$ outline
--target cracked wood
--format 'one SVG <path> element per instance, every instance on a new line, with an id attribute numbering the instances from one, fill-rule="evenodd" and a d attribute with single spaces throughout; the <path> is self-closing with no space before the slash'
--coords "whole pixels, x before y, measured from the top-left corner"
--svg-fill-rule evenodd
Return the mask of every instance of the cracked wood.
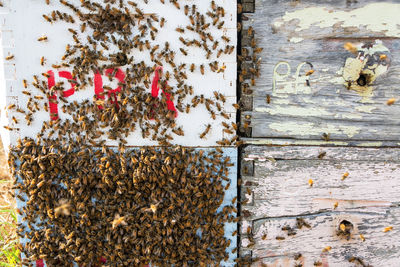
<path id="1" fill-rule="evenodd" d="M 242 198 L 248 198 L 249 202 L 241 207 L 241 213 L 244 219 L 241 223 L 241 255 L 249 254 L 261 260 L 253 266 L 256 266 L 261 262 L 275 266 L 294 266 L 295 262 L 310 266 L 319 261 L 327 266 L 355 266 L 348 261 L 352 257 L 359 257 L 367 264 L 374 266 L 396 266 L 400 257 L 400 243 L 397 239 L 400 229 L 400 169 L 400 148 L 321 147 L 293 146 L 247 146 L 242 153 L 242 161 L 253 168 L 247 175 L 242 171 L 242 185 L 241 192 Z M 348 239 L 337 235 L 343 220 L 352 223 L 353 227 Z M 299 229 L 296 226 L 296 218 L 302 218 L 312 227 Z M 296 261 L 293 256 L 298 252 L 304 256 Z M 291 227 L 295 233 L 286 231 L 281 229 L 285 226 Z M 393 226 L 393 231 L 384 232 L 385 227 Z M 247 235 L 247 226 L 252 226 L 251 234 Z M 309 178 L 313 180 L 313 187 L 308 184 Z M 322 252 L 329 245 L 331 250 Z"/>
<path id="2" fill-rule="evenodd" d="M 396 1 L 359 1 L 355 3 L 328 1 L 277 1 L 261 0 L 256 2 L 255 13 L 245 15 L 250 19 L 242 22 L 245 30 L 251 25 L 255 30 L 257 42 L 264 49 L 260 55 L 262 61 L 259 80 L 253 90 L 253 111 L 242 111 L 242 123 L 246 115 L 251 115 L 252 138 L 291 138 L 307 140 L 321 140 L 324 133 L 329 134 L 330 140 L 362 140 L 387 141 L 400 140 L 400 105 L 396 103 L 390 106 L 386 105 L 388 99 L 398 97 L 398 91 L 400 64 L 400 33 L 399 29 L 400 21 L 396 12 L 400 11 L 400 4 Z M 354 85 L 348 90 L 343 75 L 343 69 L 348 58 L 356 58 L 343 47 L 347 41 L 359 46 L 366 46 L 381 41 L 374 57 L 387 53 L 388 70 L 369 85 L 363 86 Z M 312 69 L 316 71 L 311 75 L 306 77 L 306 72 Z M 270 94 L 270 105 L 266 101 L 266 96 Z M 310 87 L 306 85 L 308 78 Z"/>

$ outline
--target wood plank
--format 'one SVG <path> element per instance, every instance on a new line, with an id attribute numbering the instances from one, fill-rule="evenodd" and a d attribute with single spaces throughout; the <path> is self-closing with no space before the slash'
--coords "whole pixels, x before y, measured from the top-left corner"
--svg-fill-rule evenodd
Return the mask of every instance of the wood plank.
<path id="1" fill-rule="evenodd" d="M 386 105 L 387 99 L 399 97 L 395 84 L 400 83 L 400 78 L 397 74 L 400 69 L 400 32 L 396 29 L 400 22 L 394 12 L 400 11 L 400 4 L 396 1 L 364 1 L 346 5 L 345 0 L 339 3 L 335 1 L 277 1 L 261 0 L 256 2 L 255 14 L 245 14 L 249 19 L 243 22 L 244 34 L 249 26 L 253 26 L 258 46 L 264 49 L 259 55 L 261 59 L 260 78 L 256 79 L 256 86 L 251 86 L 253 101 L 253 111 L 242 111 L 241 118 L 242 124 L 247 116 L 251 117 L 252 138 L 288 138 L 320 140 L 325 132 L 333 140 L 362 140 L 391 141 L 400 140 L 400 133 L 398 129 L 400 122 L 400 104 Z M 349 41 L 358 47 L 359 52 L 367 49 L 362 45 L 375 44 L 370 50 L 372 58 L 387 53 L 386 61 L 377 62 L 378 66 L 388 66 L 387 70 L 368 86 L 359 86 L 355 79 L 348 90 L 348 77 L 342 74 L 350 68 L 345 66 L 347 58 L 357 58 L 343 47 Z M 306 72 L 312 68 L 315 72 L 307 77 Z M 270 104 L 265 100 L 270 95 Z"/>
<path id="2" fill-rule="evenodd" d="M 395 266 L 400 257 L 399 250 L 400 243 L 395 240 L 395 230 L 385 233 L 383 231 L 385 227 L 391 226 L 398 231 L 400 224 L 399 218 L 400 210 L 400 148 L 328 147 L 292 146 L 251 146 L 244 147 L 241 155 L 242 165 L 241 175 L 242 179 L 241 198 L 249 201 L 240 207 L 243 218 L 241 225 L 241 255 L 251 254 L 253 258 L 261 258 L 263 263 L 273 266 L 293 266 L 297 262 L 309 267 L 319 261 L 327 266 L 355 266 L 347 260 L 353 256 L 361 258 L 373 266 Z M 342 220 L 350 221 L 354 225 L 349 240 L 336 234 Z M 296 229 L 296 218 L 302 218 L 310 224 L 311 228 Z M 281 229 L 285 225 L 292 227 L 296 234 L 288 235 L 289 232 Z M 293 258 L 296 253 L 302 253 L 303 257 L 297 261 Z M 322 252 L 325 246 L 332 246 L 332 251 Z M 381 251 L 385 244 L 391 244 L 387 250 Z M 359 233 L 366 237 L 365 243 L 360 239 Z M 248 226 L 252 228 L 249 236 L 247 230 Z M 283 240 L 276 240 L 281 236 L 286 238 Z M 314 183 L 310 187 L 309 179 Z M 266 234 L 267 239 L 261 238 Z"/>
<path id="3" fill-rule="evenodd" d="M 317 261 L 324 264 L 320 266 L 333 267 L 347 267 L 362 266 L 353 262 L 348 261 L 353 257 L 359 257 L 368 266 L 398 266 L 400 255 L 400 245 L 398 238 L 400 231 L 399 223 L 400 213 L 400 207 L 391 207 L 384 214 L 369 212 L 364 213 L 356 212 L 342 212 L 321 214 L 302 217 L 312 228 L 303 227 L 299 230 L 296 226 L 296 217 L 290 217 L 254 221 L 253 233 L 256 244 L 252 250 L 252 256 L 261 259 L 252 266 L 260 266 L 261 261 L 269 267 L 291 267 L 300 262 L 305 266 L 313 266 Z M 343 220 L 347 220 L 353 224 L 353 229 L 349 240 L 342 236 L 338 236 L 339 225 Z M 288 232 L 281 229 L 285 226 L 293 227 L 296 234 L 288 237 Z M 242 247 L 246 247 L 249 242 L 245 237 L 242 241 Z M 385 233 L 384 229 L 389 226 L 394 226 L 393 230 Z M 299 252 L 303 256 L 298 260 L 293 259 Z M 276 240 L 278 236 L 286 238 L 283 240 Z M 365 239 L 364 243 L 360 237 L 360 233 Z M 331 250 L 323 251 L 330 245 Z M 262 237 L 266 234 L 267 238 L 263 241 Z"/>
<path id="4" fill-rule="evenodd" d="M 365 147 L 396 147 L 400 145 L 400 142 L 396 141 L 377 141 L 369 140 L 371 141 L 349 140 L 331 140 L 327 141 L 323 140 L 298 140 L 294 139 L 272 138 L 242 138 L 244 144 L 249 145 L 268 145 L 273 146 L 271 145 L 286 146 L 319 146 L 323 147 L 330 146 L 334 146 L 338 147 L 342 146 Z"/>

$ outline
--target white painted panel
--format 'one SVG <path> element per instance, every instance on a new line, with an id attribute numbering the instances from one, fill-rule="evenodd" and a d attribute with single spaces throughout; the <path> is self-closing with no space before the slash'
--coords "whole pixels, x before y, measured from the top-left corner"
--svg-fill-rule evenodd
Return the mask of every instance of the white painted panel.
<path id="1" fill-rule="evenodd" d="M 0 11 L 1 39 L 2 48 L 0 73 L 0 89 L 2 96 L 15 96 L 19 106 L 24 107 L 28 98 L 22 94 L 23 87 L 22 82 L 25 78 L 30 84 L 34 75 L 39 75 L 52 69 L 51 64 L 59 64 L 67 43 L 73 44 L 72 36 L 67 29 L 72 28 L 78 30 L 80 24 L 67 24 L 59 21 L 51 23 L 46 22 L 41 14 L 48 14 L 54 10 L 74 14 L 58 1 L 51 0 L 50 5 L 46 5 L 46 1 L 28 0 L 16 0 L 14 1 L 3 1 L 5 7 Z M 186 72 L 188 77 L 187 84 L 194 86 L 194 95 L 203 95 L 214 99 L 213 90 L 224 94 L 227 100 L 223 108 L 230 116 L 229 121 L 218 115 L 216 120 L 212 120 L 204 106 L 193 107 L 189 114 L 179 113 L 176 122 L 185 132 L 184 136 L 174 136 L 173 144 L 189 146 L 215 146 L 217 141 L 224 137 L 221 121 L 236 122 L 236 113 L 232 106 L 236 101 L 236 51 L 228 55 L 223 55 L 218 59 L 214 54 L 210 59 L 206 59 L 204 50 L 192 47 L 187 48 L 189 55 L 185 58 L 179 50 L 182 45 L 179 39 L 181 33 L 175 32 L 175 27 L 188 25 L 189 21 L 183 11 L 183 6 L 195 4 L 204 14 L 210 9 L 210 1 L 179 1 L 181 9 L 175 8 L 173 4 L 166 0 L 164 5 L 158 0 L 149 0 L 147 5 L 142 1 L 136 1 L 145 14 L 153 13 L 166 19 L 165 27 L 161 28 L 154 42 L 161 45 L 168 41 L 172 49 L 176 52 L 175 61 L 189 64 L 196 63 L 196 70 L 191 74 L 188 66 Z M 229 44 L 236 46 L 237 41 L 236 32 L 236 1 L 218 0 L 215 4 L 224 6 L 225 14 L 225 24 L 221 30 L 213 29 L 212 35 L 220 44 L 220 48 L 225 48 L 225 43 L 220 37 L 224 34 L 231 39 Z M 36 112 L 35 121 L 30 127 L 20 123 L 18 126 L 21 136 L 35 137 L 39 131 L 44 121 L 49 121 L 50 117 L 47 112 Z M 147 145 L 156 145 L 157 142 L 142 138 L 139 129 L 129 135 L 127 139 L 128 145 L 136 146 Z M 94 87 L 89 86 L 71 96 L 67 99 L 82 101 L 86 99 L 92 101 L 94 94 Z M 224 63 L 226 68 L 224 73 L 214 73 L 209 70 L 208 64 L 216 59 L 221 67 Z M 151 62 L 147 52 L 134 51 L 130 54 L 134 56 L 135 62 L 143 60 L 147 63 Z M 18 134 L 6 132 L 2 129 L 2 138 L 11 141 L 5 143 L 15 144 Z M 200 139 L 199 135 L 208 123 L 212 124 L 212 128 L 206 139 Z M 17 115 L 11 113 L 7 119 L 2 111 L 2 119 L 1 126 L 8 125 L 14 127 L 10 118 Z M 41 93 L 36 88 L 30 85 L 28 89 L 33 95 Z M 45 34 L 48 38 L 48 42 L 40 42 L 36 39 Z M 65 118 L 61 110 L 63 102 L 59 101 L 59 115 L 61 119 Z M 205 75 L 200 75 L 199 64 L 205 65 Z M 3 59 L 10 53 L 16 57 L 8 62 Z M 44 66 L 40 66 L 40 59 L 44 55 L 47 61 Z M 164 65 L 164 71 L 172 71 L 169 65 Z M 10 103 L 2 101 L 1 105 L 3 109 Z M 107 139 L 107 145 L 117 145 L 112 141 Z M 71 1 L 72 4 L 79 5 L 81 1 Z M 80 40 L 87 39 L 82 34 Z M 189 38 L 190 34 L 186 33 L 185 37 Z M 191 97 L 186 99 L 190 104 Z M 16 83 L 10 84 L 14 79 Z M 171 80 L 170 85 L 175 85 Z"/>

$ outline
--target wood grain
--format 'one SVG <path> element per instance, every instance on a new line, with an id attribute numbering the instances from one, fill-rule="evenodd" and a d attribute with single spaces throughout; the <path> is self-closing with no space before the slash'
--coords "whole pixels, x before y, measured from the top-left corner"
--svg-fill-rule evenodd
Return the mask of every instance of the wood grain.
<path id="1" fill-rule="evenodd" d="M 394 267 L 399 266 L 400 252 L 400 243 L 398 239 L 400 232 L 399 221 L 400 207 L 393 207 L 383 214 L 368 212 L 340 212 L 332 214 L 320 214 L 300 217 L 311 225 L 310 229 L 304 227 L 300 229 L 296 229 L 296 218 L 290 217 L 266 219 L 254 222 L 253 231 L 256 245 L 252 250 L 252 256 L 261 259 L 253 266 L 260 266 L 261 261 L 269 266 L 291 267 L 298 263 L 302 263 L 304 267 L 313 266 L 315 262 L 320 262 L 326 267 L 347 267 L 362 266 L 348 261 L 353 257 L 360 257 L 367 266 L 386 266 Z M 349 240 L 337 235 L 339 225 L 342 220 L 349 220 L 354 226 L 351 236 Z M 288 236 L 286 231 L 281 230 L 283 226 L 295 227 L 296 235 Z M 394 226 L 393 230 L 385 233 L 383 230 L 390 225 Z M 302 257 L 298 260 L 293 259 L 296 253 L 301 253 Z M 249 243 L 248 242 L 245 237 L 242 241 L 242 247 Z M 277 236 L 285 237 L 285 240 L 276 240 Z M 332 248 L 328 251 L 322 251 L 328 246 Z M 265 241 L 261 238 L 265 233 L 267 237 Z M 364 243 L 360 237 L 360 233 L 365 239 Z"/>
<path id="2" fill-rule="evenodd" d="M 397 19 L 391 11 L 400 9 L 400 4 L 396 1 L 362 1 L 346 5 L 346 1 L 282 1 L 258 0 L 256 4 L 255 13 L 245 15 L 250 19 L 243 21 L 244 35 L 250 25 L 255 29 L 258 45 L 264 49 L 259 55 L 261 59 L 260 76 L 256 81 L 256 86 L 252 87 L 253 93 L 253 111 L 242 111 L 242 123 L 245 116 L 251 116 L 252 138 L 292 138 L 306 140 L 321 140 L 324 133 L 329 134 L 330 139 L 335 140 L 389 141 L 400 140 L 400 105 L 396 103 L 390 106 L 386 105 L 387 99 L 398 98 L 400 78 L 398 74 L 400 70 L 400 34 L 397 30 Z M 389 49 L 390 64 L 387 72 L 380 76 L 370 85 L 361 88 L 354 86 L 350 90 L 346 88 L 342 74 L 346 59 L 356 57 L 342 47 L 346 43 L 365 44 L 379 40 Z M 287 78 L 275 81 L 275 90 L 273 90 L 274 78 L 274 69 L 280 61 L 287 63 L 291 69 Z M 309 78 L 309 87 L 306 83 L 306 71 L 312 68 L 307 65 L 300 66 L 305 62 L 311 62 L 315 71 Z M 287 68 L 283 64 L 276 71 L 282 75 L 287 73 Z M 310 17 L 316 17 L 314 24 L 307 25 Z M 265 101 L 268 94 L 271 98 L 270 105 Z M 351 20 L 351 15 L 357 16 L 358 20 Z M 319 13 L 327 11 L 326 16 Z M 297 67 L 300 72 L 296 75 Z M 363 18 L 364 13 L 367 18 Z"/>
<path id="3" fill-rule="evenodd" d="M 347 261 L 352 257 L 359 257 L 372 266 L 397 266 L 400 258 L 400 243 L 396 240 L 400 226 L 400 168 L 400 148 L 321 147 L 293 146 L 280 147 L 276 146 L 247 146 L 242 152 L 242 166 L 251 166 L 251 170 L 245 173 L 242 167 L 242 180 L 241 197 L 250 201 L 241 207 L 241 213 L 244 218 L 241 224 L 241 254 L 251 253 L 253 257 L 262 259 L 269 266 L 294 266 L 295 262 L 303 262 L 304 266 L 313 266 L 314 262 L 319 261 L 327 266 L 355 266 Z M 336 235 L 342 220 L 350 221 L 354 225 L 349 239 Z M 296 218 L 302 218 L 310 224 L 311 228 L 296 229 Z M 288 231 L 280 230 L 284 225 L 292 227 L 296 234 L 288 236 Z M 292 256 L 297 253 L 302 253 L 302 260 L 295 261 Z M 382 231 L 389 226 L 393 226 L 393 230 L 385 233 Z M 250 238 L 247 234 L 248 225 L 252 228 Z M 333 247 L 330 251 L 321 252 L 327 246 Z M 361 240 L 359 233 L 365 237 L 365 243 Z M 255 246 L 247 247 L 252 241 L 251 236 Z M 309 179 L 313 179 L 313 185 L 309 186 Z M 284 237 L 284 240 L 277 240 L 276 237 Z M 263 235 L 267 236 L 266 240 L 261 239 Z M 349 174 L 342 179 L 345 173 Z"/>

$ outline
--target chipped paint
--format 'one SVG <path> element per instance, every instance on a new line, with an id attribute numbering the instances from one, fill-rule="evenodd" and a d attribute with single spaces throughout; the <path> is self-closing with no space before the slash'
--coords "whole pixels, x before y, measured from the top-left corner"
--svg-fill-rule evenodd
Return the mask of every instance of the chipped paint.
<path id="1" fill-rule="evenodd" d="M 371 105 L 360 105 L 362 106 L 357 106 L 355 109 L 358 111 L 366 113 L 373 113 L 371 112 L 377 108 Z"/>
<path id="2" fill-rule="evenodd" d="M 289 39 L 289 42 L 294 43 L 298 43 L 304 40 L 303 38 L 297 37 L 293 37 Z"/>
<path id="3" fill-rule="evenodd" d="M 269 124 L 269 128 L 277 132 L 294 135 L 308 136 L 309 135 L 321 135 L 321 126 L 315 123 L 310 122 L 306 123 L 290 122 L 280 122 L 278 123 L 273 123 Z M 327 133 L 340 135 L 343 134 L 350 138 L 361 131 L 361 127 L 353 126 L 333 125 L 327 124 L 322 130 Z"/>
<path id="4" fill-rule="evenodd" d="M 373 86 L 362 86 L 354 85 L 350 88 L 355 91 L 362 97 L 360 101 L 360 103 L 375 103 L 375 101 L 370 98 L 375 94 L 373 94 L 374 88 Z"/>
<path id="5" fill-rule="evenodd" d="M 279 61 L 275 66 L 273 72 L 273 93 L 284 93 L 295 94 L 299 93 L 304 94 L 311 94 L 311 88 L 306 85 L 307 76 L 300 74 L 301 71 L 304 66 L 310 64 L 307 62 L 303 62 L 298 65 L 295 73 L 294 77 L 289 77 L 291 73 L 291 68 L 289 63 L 285 61 Z M 285 66 L 287 70 L 286 73 L 281 73 L 277 70 L 282 66 Z"/>
<path id="6" fill-rule="evenodd" d="M 364 143 L 360 143 L 355 146 L 359 146 L 362 147 L 368 146 L 381 147 L 383 144 L 383 142 L 362 142 Z"/>
<path id="7" fill-rule="evenodd" d="M 282 115 L 297 116 L 300 114 L 303 116 L 332 116 L 333 114 L 321 108 L 311 107 L 288 106 L 287 106 L 275 106 L 271 108 L 255 108 L 256 113 L 257 112 L 262 112 L 267 113 L 273 115 Z"/>
<path id="8" fill-rule="evenodd" d="M 363 118 L 362 115 L 358 114 L 350 113 L 339 113 L 341 114 L 337 114 L 333 117 L 337 118 L 346 119 L 361 119 Z"/>
<path id="9" fill-rule="evenodd" d="M 323 29 L 327 28 L 332 29 L 332 25 L 338 25 L 341 29 L 349 28 L 357 31 L 360 28 L 364 28 L 371 33 L 379 34 L 390 37 L 400 37 L 400 27 L 397 26 L 400 24 L 400 18 L 398 15 L 400 12 L 400 4 L 396 3 L 371 3 L 359 8 L 348 11 L 342 10 L 335 10 L 324 7 L 310 7 L 290 12 L 286 12 L 284 16 L 278 19 L 272 24 L 275 31 L 283 30 L 283 29 L 287 24 L 289 26 L 284 30 L 289 31 L 290 40 L 299 40 L 293 38 L 300 38 L 305 33 L 302 31 L 310 30 L 311 26 L 315 30 L 315 26 Z"/>
<path id="10" fill-rule="evenodd" d="M 360 74 L 361 71 L 365 64 L 366 63 L 356 58 L 347 58 L 345 64 L 345 66 L 343 70 L 343 79 L 346 81 L 355 81 L 359 78 Z"/>
<path id="11" fill-rule="evenodd" d="M 274 104 L 290 105 L 288 104 L 292 103 L 287 99 L 288 97 L 287 95 L 283 95 L 284 99 L 282 98 L 275 98 L 272 100 Z"/>
<path id="12" fill-rule="evenodd" d="M 245 144 L 262 145 L 279 145 L 283 146 L 294 145 L 298 145 L 319 146 L 324 145 L 339 146 L 346 146 L 350 143 L 343 141 L 339 141 L 333 140 L 329 141 L 319 140 L 299 140 L 277 139 L 259 139 L 254 138 L 245 140 L 244 141 Z"/>

